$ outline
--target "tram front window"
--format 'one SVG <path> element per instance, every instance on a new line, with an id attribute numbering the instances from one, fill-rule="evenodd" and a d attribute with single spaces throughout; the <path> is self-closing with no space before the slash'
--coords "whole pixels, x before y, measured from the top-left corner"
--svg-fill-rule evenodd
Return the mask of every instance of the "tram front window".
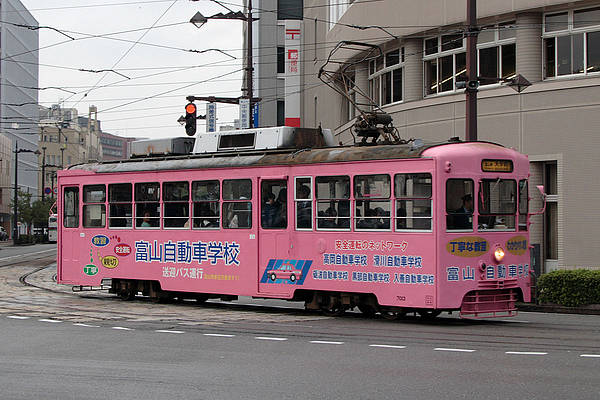
<path id="1" fill-rule="evenodd" d="M 449 179 L 446 184 L 446 218 L 447 230 L 456 230 L 461 231 L 473 229 L 473 194 L 474 182 L 470 179 Z"/>
<path id="2" fill-rule="evenodd" d="M 515 230 L 515 216 L 517 208 L 517 184 L 515 180 L 505 179 L 486 179 L 481 181 L 480 184 L 478 199 L 478 230 Z"/>

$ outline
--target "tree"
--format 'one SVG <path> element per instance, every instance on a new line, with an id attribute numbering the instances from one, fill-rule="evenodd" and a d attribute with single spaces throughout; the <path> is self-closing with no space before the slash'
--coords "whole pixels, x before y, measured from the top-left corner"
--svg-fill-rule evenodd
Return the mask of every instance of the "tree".
<path id="1" fill-rule="evenodd" d="M 28 232 L 33 219 L 33 215 L 32 211 L 31 200 L 32 194 L 19 190 L 17 192 L 17 204 L 18 222 L 27 224 Z M 14 209 L 14 198 L 11 202 L 11 209 Z"/>
<path id="2" fill-rule="evenodd" d="M 33 202 L 31 206 L 32 212 L 32 220 L 33 224 L 37 227 L 47 227 L 51 208 L 55 201 L 54 199 L 46 197 L 47 198 L 37 200 Z"/>

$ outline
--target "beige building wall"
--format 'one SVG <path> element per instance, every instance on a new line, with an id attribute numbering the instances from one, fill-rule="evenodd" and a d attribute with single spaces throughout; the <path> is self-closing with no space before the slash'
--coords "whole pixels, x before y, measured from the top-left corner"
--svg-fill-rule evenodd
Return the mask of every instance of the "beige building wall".
<path id="1" fill-rule="evenodd" d="M 557 206 L 556 230 L 558 234 L 555 259 L 543 259 L 542 272 L 558 268 L 598 267 L 600 252 L 596 243 L 600 233 L 600 179 L 596 177 L 600 164 L 600 74 L 582 75 L 544 79 L 542 27 L 544 13 L 594 6 L 600 7 L 600 1 L 569 2 L 546 0 L 515 0 L 511 1 L 478 1 L 478 24 L 484 25 L 516 20 L 516 69 L 534 84 L 520 93 L 501 84 L 480 88 L 478 96 L 478 140 L 494 141 L 528 154 L 532 162 L 530 190 L 532 212 L 540 208 L 541 200 L 535 186 L 544 183 L 544 164 L 549 162 L 557 165 L 557 193 L 550 197 Z M 316 76 L 332 47 L 343 39 L 377 44 L 386 49 L 398 44 L 406 48 L 403 101 L 381 107 L 393 117 L 402 138 L 421 138 L 427 140 L 444 140 L 454 136 L 465 138 L 465 94 L 461 91 L 452 91 L 428 96 L 424 94 L 423 38 L 449 32 L 450 28 L 464 26 L 466 18 L 466 0 L 383 0 L 379 2 L 356 0 L 335 25 L 330 26 L 328 0 L 305 0 L 305 19 L 323 21 L 317 38 L 307 38 L 307 43 L 317 42 L 317 60 L 306 60 L 304 111 L 303 119 L 308 127 L 321 125 L 335 130 L 338 141 L 347 144 L 353 141 L 349 131 L 352 125 L 344 111 L 346 103 L 340 96 L 319 81 Z M 542 245 L 542 257 L 549 227 L 545 216 L 535 216 L 531 231 L 531 242 Z M 397 39 L 376 28 L 361 30 L 352 28 L 347 25 L 376 26 L 386 27 Z M 348 52 L 340 58 L 349 59 L 357 54 Z M 314 98 L 318 98 L 318 105 L 314 111 Z"/>

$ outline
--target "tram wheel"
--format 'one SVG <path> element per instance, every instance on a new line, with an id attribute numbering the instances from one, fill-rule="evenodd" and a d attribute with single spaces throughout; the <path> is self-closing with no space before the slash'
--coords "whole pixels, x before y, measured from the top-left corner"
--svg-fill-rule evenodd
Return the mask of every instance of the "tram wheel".
<path id="1" fill-rule="evenodd" d="M 124 288 L 120 290 L 118 295 L 122 300 L 129 301 L 135 299 L 137 293 L 130 289 L 128 289 Z"/>
<path id="2" fill-rule="evenodd" d="M 383 318 L 389 320 L 397 320 L 403 318 L 406 314 L 407 313 L 403 311 L 389 310 L 380 310 L 380 313 Z"/>
<path id="3" fill-rule="evenodd" d="M 372 317 L 376 314 L 377 310 L 376 307 L 373 306 L 368 304 L 362 304 L 358 305 L 358 307 L 359 311 L 360 310 L 362 314 L 368 317 Z"/>
<path id="4" fill-rule="evenodd" d="M 325 307 L 321 308 L 321 310 L 325 316 L 334 317 L 340 316 L 344 314 L 345 312 L 345 308 L 340 304 L 334 304 L 333 306 L 329 307 Z"/>
<path id="5" fill-rule="evenodd" d="M 441 312 L 440 310 L 419 310 L 418 313 L 422 319 L 427 320 L 431 320 L 435 318 L 442 313 Z"/>

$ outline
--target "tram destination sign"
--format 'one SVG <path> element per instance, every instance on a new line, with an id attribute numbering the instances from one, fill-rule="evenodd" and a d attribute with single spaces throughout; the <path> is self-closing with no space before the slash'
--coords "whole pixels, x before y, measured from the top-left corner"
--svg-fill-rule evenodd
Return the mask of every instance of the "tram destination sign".
<path id="1" fill-rule="evenodd" d="M 513 164 L 512 160 L 501 160 L 483 159 L 481 166 L 483 172 L 505 172 L 509 173 L 513 171 Z"/>

